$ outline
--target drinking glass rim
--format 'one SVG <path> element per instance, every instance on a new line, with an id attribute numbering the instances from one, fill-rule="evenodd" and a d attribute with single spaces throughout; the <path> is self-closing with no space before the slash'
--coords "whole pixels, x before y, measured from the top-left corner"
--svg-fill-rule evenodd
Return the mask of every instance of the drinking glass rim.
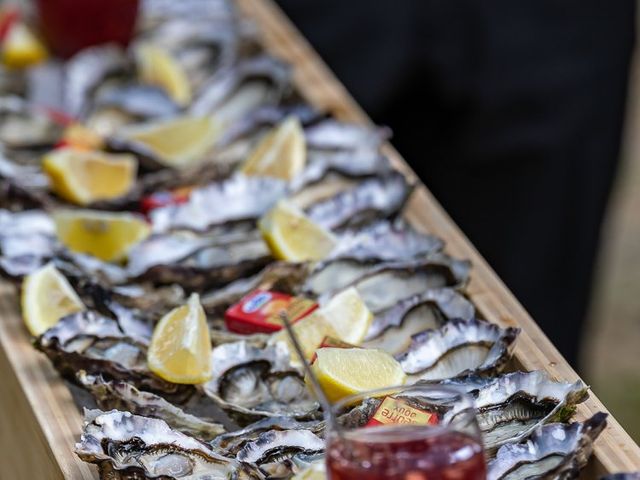
<path id="1" fill-rule="evenodd" d="M 453 428 L 457 425 L 468 421 L 468 415 L 473 414 L 475 419 L 475 403 L 471 395 L 464 391 L 451 386 L 442 386 L 438 384 L 404 384 L 363 391 L 343 398 L 332 404 L 332 414 L 336 415 L 340 410 L 367 398 L 378 398 L 404 391 L 423 389 L 426 391 L 430 390 L 444 393 L 445 395 L 449 394 L 453 397 L 459 397 L 463 399 L 468 403 L 468 407 L 463 408 L 447 424 L 424 425 L 425 428 L 417 428 L 421 425 L 406 426 L 405 433 L 409 431 L 412 438 L 421 438 L 434 435 Z M 361 434 L 366 433 L 369 441 L 375 440 L 375 427 L 366 429 L 361 427 L 352 430 L 336 425 L 334 428 L 340 431 L 339 435 L 349 437 L 357 437 Z M 406 439 L 406 436 L 399 434 L 398 438 Z M 388 435 L 384 441 L 389 440 Z"/>

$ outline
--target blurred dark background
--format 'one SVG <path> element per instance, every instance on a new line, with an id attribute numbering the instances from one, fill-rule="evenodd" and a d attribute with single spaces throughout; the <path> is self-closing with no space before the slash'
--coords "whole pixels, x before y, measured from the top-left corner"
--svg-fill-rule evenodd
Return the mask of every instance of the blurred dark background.
<path id="1" fill-rule="evenodd" d="M 393 143 L 565 356 L 595 387 L 597 392 L 636 436 L 640 436 L 640 376 L 638 369 L 640 266 L 640 194 L 637 187 L 640 177 L 640 166 L 621 157 L 636 159 L 634 102 L 628 102 L 629 77 L 635 37 L 636 1 L 630 0 L 611 2 L 565 0 L 455 0 L 395 1 L 277 0 L 357 100 L 377 123 L 389 125 L 394 131 Z M 621 150 L 625 113 L 629 111 L 625 148 Z"/>

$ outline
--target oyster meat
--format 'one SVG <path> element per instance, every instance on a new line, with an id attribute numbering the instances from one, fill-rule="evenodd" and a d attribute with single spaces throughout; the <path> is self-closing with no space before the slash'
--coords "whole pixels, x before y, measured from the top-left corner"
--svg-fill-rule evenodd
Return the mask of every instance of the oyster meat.
<path id="1" fill-rule="evenodd" d="M 575 410 L 575 405 L 585 400 L 588 395 L 587 387 L 580 381 L 574 383 L 554 381 L 543 371 L 515 372 L 488 379 L 475 377 L 444 381 L 443 385 L 461 388 L 474 396 L 478 422 L 482 432 L 485 451 L 488 455 L 493 455 L 498 447 L 506 443 L 518 442 L 524 439 L 542 424 L 554 422 L 566 422 L 571 418 Z M 457 412 L 455 408 L 448 414 L 454 418 Z"/>
<path id="2" fill-rule="evenodd" d="M 231 479 L 243 480 L 264 478 L 262 474 L 253 466 L 219 455 L 204 443 L 182 433 L 171 429 L 164 421 L 115 410 L 104 412 L 97 410 L 85 411 L 85 422 L 81 438 L 74 448 L 76 453 L 83 461 L 95 464 L 99 467 L 101 478 L 124 479 L 155 478 L 189 480 Z"/>
<path id="3" fill-rule="evenodd" d="M 456 318 L 467 320 L 473 319 L 475 315 L 475 308 L 466 298 L 453 289 L 445 288 L 428 290 L 399 301 L 396 305 L 390 307 L 376 314 L 363 344 L 366 348 L 375 348 L 384 350 L 394 355 L 404 352 L 410 347 L 413 335 L 429 329 L 435 329 L 440 327 L 450 320 Z"/>
<path id="4" fill-rule="evenodd" d="M 582 423 L 577 422 L 572 424 L 550 424 L 539 428 L 525 443 L 504 445 L 498 451 L 495 459 L 488 463 L 487 480 L 513 480 L 537 478 L 542 479 L 560 479 L 577 478 L 580 469 L 585 466 L 587 461 L 593 450 L 593 443 L 602 431 L 606 425 L 607 414 L 600 412 Z"/>
<path id="5" fill-rule="evenodd" d="M 520 330 L 512 327 L 503 328 L 478 319 L 468 320 L 454 319 L 435 330 L 427 330 L 413 336 L 411 344 L 406 351 L 396 356 L 403 369 L 409 376 L 409 381 L 426 380 L 439 380 L 458 377 L 470 374 L 491 375 L 499 372 L 510 358 L 514 343 Z"/>
<path id="6" fill-rule="evenodd" d="M 261 418 L 286 415 L 299 419 L 311 419 L 319 416 L 318 405 L 307 388 L 302 375 L 290 366 L 289 354 L 283 346 L 278 344 L 265 347 L 254 346 L 245 340 L 233 343 L 225 343 L 214 348 L 212 352 L 212 363 L 213 371 L 212 380 L 203 386 L 205 393 L 211 398 L 237 422 L 244 425 Z"/>
<path id="7" fill-rule="evenodd" d="M 139 390 L 131 384 L 124 381 L 107 381 L 100 375 L 89 375 L 84 371 L 80 371 L 77 376 L 79 383 L 92 394 L 99 408 L 103 410 L 120 410 L 129 412 L 136 415 L 160 419 L 164 421 L 173 429 L 204 441 L 209 441 L 226 432 L 224 426 L 209 419 L 201 418 L 188 413 L 159 396 L 152 393 Z"/>

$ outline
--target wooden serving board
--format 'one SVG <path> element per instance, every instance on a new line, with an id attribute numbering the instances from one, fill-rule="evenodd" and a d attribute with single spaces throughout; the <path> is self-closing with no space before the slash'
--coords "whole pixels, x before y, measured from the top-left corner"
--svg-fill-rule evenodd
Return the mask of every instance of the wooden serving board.
<path id="1" fill-rule="evenodd" d="M 72 398 L 71 393 L 47 359 L 33 348 L 19 313 L 18 291 L 6 282 L 0 284 L 0 480 L 97 479 L 97 470 L 78 459 L 72 451 L 81 431 L 82 415 Z M 543 369 L 558 379 L 576 381 L 578 376 L 423 185 L 414 194 L 407 208 L 407 218 L 417 227 L 443 238 L 450 254 L 474 262 L 468 294 L 484 318 L 503 326 L 519 326 L 522 330 L 515 351 L 515 366 L 526 370 Z M 371 122 L 299 33 L 271 0 L 237 0 L 242 12 L 255 20 L 261 29 L 267 50 L 293 65 L 296 86 L 304 97 L 315 106 L 333 113 L 342 121 Z M 640 470 L 640 449 L 611 415 L 607 427 L 596 442 L 594 459 L 583 473 L 584 478 L 597 478 L 605 473 Z M 581 420 L 606 409 L 594 394 L 578 408 L 576 419 Z M 389 145 L 386 152 L 398 168 L 413 180 L 416 176 L 393 148 Z"/>

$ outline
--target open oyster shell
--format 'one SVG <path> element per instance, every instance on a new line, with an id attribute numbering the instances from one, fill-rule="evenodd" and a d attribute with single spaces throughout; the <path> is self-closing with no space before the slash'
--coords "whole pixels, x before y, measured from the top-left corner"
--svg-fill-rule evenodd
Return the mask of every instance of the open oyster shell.
<path id="1" fill-rule="evenodd" d="M 520 330 L 512 327 L 503 329 L 494 324 L 475 319 L 471 320 L 453 319 L 437 330 L 428 330 L 414 335 L 410 347 L 404 352 L 396 356 L 403 369 L 408 375 L 410 381 L 425 380 L 439 380 L 459 377 L 470 374 L 491 375 L 500 371 L 509 359 L 517 336 Z"/>
<path id="2" fill-rule="evenodd" d="M 544 479 L 562 479 L 577 478 L 580 469 L 584 467 L 593 450 L 593 443 L 606 425 L 607 414 L 601 412 L 582 423 L 577 422 L 569 425 L 565 424 L 549 424 L 538 429 L 526 442 L 519 444 L 508 444 L 503 446 L 498 450 L 496 458 L 488 464 L 487 480 L 514 480 L 535 478 Z"/>
<path id="3" fill-rule="evenodd" d="M 166 422 L 171 428 L 204 441 L 209 441 L 226 432 L 223 425 L 188 413 L 157 395 L 139 390 L 131 384 L 124 381 L 107 381 L 100 375 L 89 375 L 84 371 L 79 371 L 77 377 L 80 384 L 92 394 L 99 408 L 106 411 L 115 409 L 129 412 L 136 415 L 160 419 Z"/>
<path id="4" fill-rule="evenodd" d="M 450 320 L 457 318 L 467 320 L 473 319 L 475 315 L 475 308 L 463 295 L 450 288 L 428 290 L 404 299 L 375 315 L 363 344 L 366 348 L 376 348 L 384 350 L 394 355 L 402 353 L 410 347 L 413 336 L 428 329 L 435 329 L 440 327 Z"/>
<path id="5" fill-rule="evenodd" d="M 213 371 L 212 380 L 203 385 L 204 393 L 211 398 L 237 422 L 244 425 L 261 418 L 286 415 L 299 419 L 312 419 L 319 415 L 319 406 L 306 387 L 301 373 L 290 366 L 289 353 L 281 345 L 255 346 L 245 340 L 233 343 L 225 343 L 214 348 L 212 352 L 212 363 Z"/>
<path id="6" fill-rule="evenodd" d="M 567 422 L 575 411 L 575 405 L 585 400 L 588 396 L 588 389 L 580 380 L 574 383 L 554 381 L 543 371 L 509 373 L 493 378 L 470 377 L 442 382 L 444 385 L 463 389 L 474 396 L 478 422 L 483 435 L 483 442 L 487 455 L 493 455 L 498 447 L 506 443 L 519 442 L 528 436 L 540 425 L 552 422 Z M 447 414 L 455 417 L 457 412 L 455 408 Z"/>
<path id="7" fill-rule="evenodd" d="M 616 473 L 612 474 L 601 477 L 600 480 L 640 480 L 640 471 L 636 472 Z"/>
<path id="8" fill-rule="evenodd" d="M 162 420 L 149 418 L 115 410 L 104 412 L 97 410 L 85 411 L 85 422 L 81 438 L 75 447 L 76 454 L 84 461 L 95 464 L 99 467 L 101 478 L 116 479 L 130 479 L 153 478 L 188 480 L 232 479 L 243 480 L 265 478 L 254 466 L 221 456 L 204 443 L 172 429 Z"/>
<path id="9" fill-rule="evenodd" d="M 36 339 L 34 343 L 37 348 L 46 354 L 61 374 L 72 381 L 77 381 L 76 372 L 83 370 L 92 375 L 101 374 L 111 379 L 129 382 L 142 389 L 160 393 L 164 396 L 178 402 L 183 401 L 193 393 L 193 386 L 173 384 L 156 376 L 148 370 L 146 359 L 146 344 L 123 333 L 117 322 L 94 311 L 87 310 L 63 317 L 58 323 Z"/>
<path id="10" fill-rule="evenodd" d="M 299 465 L 307 466 L 307 464 L 324 456 L 325 441 L 309 430 L 301 429 L 292 429 L 290 430 L 272 430 L 260 434 L 257 439 L 246 443 L 237 453 L 236 459 L 243 462 L 254 464 L 269 478 L 287 478 L 300 470 Z"/>
<path id="11" fill-rule="evenodd" d="M 301 290 L 306 293 L 320 297 L 321 303 L 347 288 L 355 287 L 371 311 L 376 314 L 391 307 L 401 300 L 431 289 L 447 287 L 461 287 L 467 282 L 470 266 L 469 261 L 457 260 L 439 252 L 422 258 L 395 262 L 374 262 L 342 257 L 322 264 L 311 272 Z"/>

